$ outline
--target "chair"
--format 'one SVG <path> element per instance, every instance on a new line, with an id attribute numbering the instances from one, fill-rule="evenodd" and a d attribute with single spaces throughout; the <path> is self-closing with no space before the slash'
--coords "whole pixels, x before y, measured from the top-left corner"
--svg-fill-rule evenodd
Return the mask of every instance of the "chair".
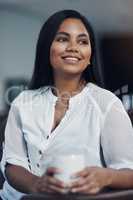
<path id="1" fill-rule="evenodd" d="M 131 120 L 133 126 L 133 109 L 130 109 L 128 112 L 128 114 Z"/>
<path id="2" fill-rule="evenodd" d="M 0 116 L 0 161 L 2 157 L 3 147 L 4 136 L 5 128 L 7 120 L 8 113 L 4 113 L 6 114 Z M 0 190 L 2 188 L 4 181 L 5 180 L 1 171 L 0 169 Z"/>

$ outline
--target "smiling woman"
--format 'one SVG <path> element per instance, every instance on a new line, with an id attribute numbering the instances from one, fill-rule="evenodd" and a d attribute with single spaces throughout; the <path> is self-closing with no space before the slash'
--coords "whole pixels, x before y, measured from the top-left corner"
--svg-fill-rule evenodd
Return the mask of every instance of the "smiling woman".
<path id="1" fill-rule="evenodd" d="M 133 188 L 133 130 L 131 122 L 120 100 L 112 93 L 98 86 L 99 84 L 96 80 L 94 73 L 94 67 L 97 68 L 94 35 L 91 27 L 86 18 L 76 11 L 70 10 L 64 10 L 56 13 L 47 20 L 40 31 L 36 51 L 35 67 L 32 79 L 28 90 L 21 93 L 13 102 L 10 110 L 5 132 L 5 142 L 1 166 L 4 175 L 6 179 L 1 195 L 2 199 L 18 200 L 25 193 L 64 193 L 69 192 L 87 194 L 95 194 L 107 187 L 116 188 Z M 72 171 L 73 165 L 77 168 L 80 164 L 84 167 L 82 169 L 69 174 L 68 171 Z M 68 164 L 64 166 L 66 171 L 64 172 L 61 156 L 66 155 L 63 159 Z M 69 183 L 64 179 L 60 180 L 58 177 L 69 176 Z M 67 158 L 76 159 L 69 166 Z M 101 152 L 102 147 L 105 165 L 102 163 Z M 60 160 L 56 169 L 54 165 L 54 160 Z M 78 160 L 71 154 L 77 154 Z M 79 148 L 82 154 L 78 155 Z M 84 156 L 85 162 L 83 161 Z"/>
<path id="2" fill-rule="evenodd" d="M 53 71 L 55 75 L 56 72 L 56 79 L 58 75 L 60 79 L 62 77 L 68 74 L 69 78 L 75 76 L 79 76 L 79 80 L 81 75 L 81 74 L 86 68 L 90 63 L 91 53 L 91 46 L 88 32 L 87 31 L 81 20 L 72 18 L 71 18 L 64 20 L 64 21 L 60 26 L 53 42 L 50 49 L 50 56 L 51 64 L 53 67 Z"/>

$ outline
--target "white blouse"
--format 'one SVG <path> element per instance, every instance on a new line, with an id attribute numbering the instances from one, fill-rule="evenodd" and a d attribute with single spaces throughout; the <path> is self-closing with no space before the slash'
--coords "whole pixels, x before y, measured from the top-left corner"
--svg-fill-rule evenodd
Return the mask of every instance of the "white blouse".
<path id="1" fill-rule="evenodd" d="M 120 100 L 111 92 L 101 88 L 92 83 L 88 83 L 84 89 L 78 94 L 70 98 L 69 107 L 58 126 L 51 133 L 54 117 L 54 113 L 57 97 L 53 95 L 52 91 L 50 87 L 46 87 L 35 90 L 27 90 L 21 93 L 13 102 L 10 110 L 5 132 L 5 142 L 1 164 L 1 168 L 4 173 L 6 163 L 22 166 L 36 175 L 41 176 L 46 170 L 53 156 L 56 155 L 73 151 L 77 149 L 86 149 L 87 154 L 87 166 L 103 166 L 103 163 L 101 159 L 100 146 L 102 147 L 105 162 L 107 167 L 116 169 L 125 168 L 129 168 L 133 169 L 133 130 L 131 122 Z M 7 181 L 5 181 L 1 195 L 2 199 L 18 200 L 24 194 L 17 191 L 9 185 Z"/>

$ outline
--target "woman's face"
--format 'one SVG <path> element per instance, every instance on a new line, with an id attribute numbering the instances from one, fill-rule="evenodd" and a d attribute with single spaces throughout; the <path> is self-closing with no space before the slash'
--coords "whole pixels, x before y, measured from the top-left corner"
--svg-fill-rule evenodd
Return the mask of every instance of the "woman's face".
<path id="1" fill-rule="evenodd" d="M 68 18 L 62 22 L 52 43 L 50 50 L 50 61 L 54 71 L 54 74 L 58 74 L 60 75 L 65 73 L 66 74 L 76 75 L 76 74 L 80 75 L 84 71 L 88 64 L 90 64 L 91 52 L 91 46 L 90 42 L 89 35 L 84 25 L 81 20 L 72 18 Z"/>

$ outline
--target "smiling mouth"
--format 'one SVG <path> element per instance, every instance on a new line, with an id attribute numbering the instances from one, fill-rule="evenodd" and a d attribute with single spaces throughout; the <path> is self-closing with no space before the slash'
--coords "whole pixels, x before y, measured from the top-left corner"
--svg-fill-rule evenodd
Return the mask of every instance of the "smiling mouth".
<path id="1" fill-rule="evenodd" d="M 69 64 L 73 64 L 77 63 L 82 59 L 78 57 L 66 56 L 65 56 L 61 58 L 65 61 L 65 62 Z"/>

